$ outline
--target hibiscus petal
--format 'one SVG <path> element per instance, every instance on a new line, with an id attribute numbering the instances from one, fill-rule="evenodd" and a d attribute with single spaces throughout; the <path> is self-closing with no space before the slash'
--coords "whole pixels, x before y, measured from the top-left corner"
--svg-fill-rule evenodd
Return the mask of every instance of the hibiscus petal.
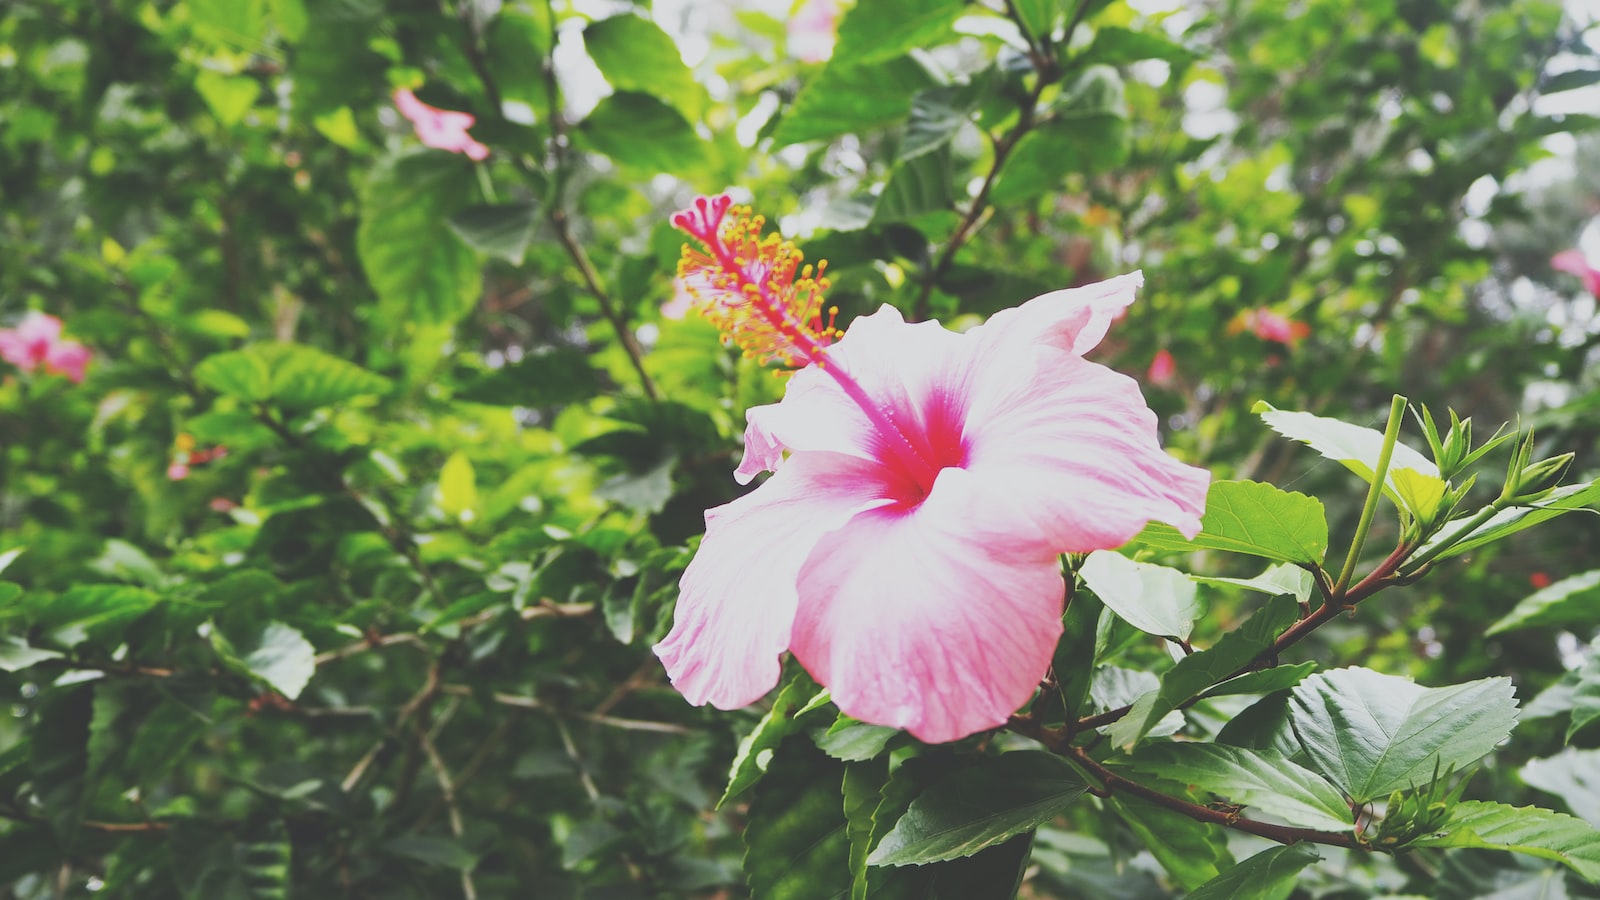
<path id="1" fill-rule="evenodd" d="M 878 464 L 833 454 L 796 455 L 789 464 L 750 494 L 706 513 L 706 536 L 682 578 L 673 631 L 655 648 L 675 687 L 695 706 L 709 702 L 724 709 L 748 705 L 763 696 L 780 678 L 780 655 L 787 648 L 797 601 L 796 582 L 800 567 L 820 538 L 860 511 L 888 501 L 877 499 L 883 478 Z"/>
<path id="2" fill-rule="evenodd" d="M 1008 345 L 1042 343 L 1052 345 L 1080 356 L 1097 346 L 1104 337 L 1113 321 L 1135 300 L 1136 291 L 1143 283 L 1143 273 L 1137 270 L 1098 283 L 1047 293 L 1014 308 L 1000 311 L 967 334 L 983 343 Z"/>
<path id="3" fill-rule="evenodd" d="M 926 500 L 917 507 L 884 507 L 862 512 L 820 541 L 801 572 L 791 649 L 844 713 L 868 722 L 906 729 L 925 742 L 951 741 L 1001 724 L 1027 700 L 1045 674 L 1060 634 L 1064 587 L 1056 554 L 1037 551 L 1012 539 L 1014 526 L 989 514 L 975 478 L 960 469 L 944 469 Z"/>
<path id="4" fill-rule="evenodd" d="M 45 362 L 47 371 L 65 376 L 75 383 L 80 383 L 84 380 L 86 367 L 90 357 L 90 351 L 83 345 L 75 341 L 60 341 L 49 346 Z"/>
<path id="5" fill-rule="evenodd" d="M 1137 534 L 1151 519 L 1168 523 L 1189 537 L 1198 532 L 1211 473 L 1179 462 L 1160 449 L 1156 421 L 1134 379 L 1069 354 L 1044 348 L 1017 350 L 998 345 L 988 348 L 995 356 L 971 358 L 973 393 L 966 424 L 969 441 L 968 470 L 979 479 L 992 502 L 1010 508 L 1011 514 L 1030 523 L 1039 542 L 1059 552 L 1080 552 L 1117 547 Z"/>

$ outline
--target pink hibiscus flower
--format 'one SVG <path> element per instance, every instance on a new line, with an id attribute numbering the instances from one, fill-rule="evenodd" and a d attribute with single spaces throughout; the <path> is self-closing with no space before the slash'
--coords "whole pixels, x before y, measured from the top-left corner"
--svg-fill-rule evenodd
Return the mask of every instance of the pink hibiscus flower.
<path id="1" fill-rule="evenodd" d="M 470 136 L 466 131 L 475 123 L 475 117 L 467 113 L 438 109 L 422 103 L 410 89 L 395 90 L 393 98 L 397 108 L 413 125 L 418 138 L 425 146 L 463 154 L 476 161 L 484 160 L 489 152 L 487 147 Z"/>
<path id="2" fill-rule="evenodd" d="M 1309 324 L 1293 320 L 1282 314 L 1264 307 L 1247 311 L 1243 316 L 1242 325 L 1263 340 L 1280 343 L 1291 347 L 1310 334 Z"/>
<path id="3" fill-rule="evenodd" d="M 808 0 L 786 23 L 786 41 L 789 55 L 804 62 L 812 63 L 825 61 L 831 56 L 836 39 L 837 21 L 840 12 L 837 0 Z"/>
<path id="4" fill-rule="evenodd" d="M 83 382 L 90 352 L 82 343 L 61 339 L 62 321 L 57 317 L 35 311 L 27 313 L 14 329 L 0 329 L 0 357 L 28 374 L 42 365 L 47 373 L 63 375 L 75 383 Z"/>
<path id="5" fill-rule="evenodd" d="M 1175 359 L 1169 350 L 1163 348 L 1158 351 L 1152 360 L 1147 373 L 1147 379 L 1153 384 L 1164 386 L 1169 385 L 1174 379 L 1176 375 L 1176 364 Z"/>
<path id="6" fill-rule="evenodd" d="M 1591 266 L 1582 251 L 1575 248 L 1563 251 L 1552 257 L 1550 263 L 1553 269 L 1575 275 L 1581 279 L 1585 289 L 1595 296 L 1600 298 L 1600 270 Z"/>
<path id="7" fill-rule="evenodd" d="M 706 537 L 683 577 L 673 631 L 655 648 L 675 686 L 692 703 L 731 708 L 753 703 L 776 684 L 786 649 L 824 686 L 842 711 L 864 721 L 906 729 L 926 742 L 951 741 L 1001 724 L 1028 699 L 1045 674 L 1059 637 L 1064 589 L 1059 554 L 1118 547 L 1155 519 L 1191 535 L 1198 531 L 1210 474 L 1167 457 L 1156 441 L 1157 422 L 1133 380 L 1081 357 L 1102 339 L 1113 317 L 1133 300 L 1140 273 L 1042 296 L 959 335 L 935 323 L 907 324 L 892 306 L 856 320 L 842 336 L 822 315 L 823 273 L 803 269 L 794 244 L 760 233 L 762 222 L 721 195 L 676 215 L 673 222 L 706 245 L 706 252 L 686 248 L 679 275 L 695 275 L 696 306 L 749 354 L 798 366 L 780 403 L 750 409 L 738 480 L 746 484 L 762 470 L 775 473 L 754 491 L 706 514 Z"/>

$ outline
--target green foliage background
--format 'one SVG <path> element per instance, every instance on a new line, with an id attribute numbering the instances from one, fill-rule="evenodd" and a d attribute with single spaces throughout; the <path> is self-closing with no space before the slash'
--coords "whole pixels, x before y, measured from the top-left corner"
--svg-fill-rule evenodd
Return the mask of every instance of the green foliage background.
<path id="1" fill-rule="evenodd" d="M 726 349 L 705 323 L 663 318 L 681 240 L 665 220 L 694 196 L 731 188 L 828 264 L 841 325 L 886 303 L 958 329 L 1045 291 L 1143 268 L 1147 287 L 1094 358 L 1134 374 L 1168 350 L 1177 373 L 1145 387 L 1172 453 L 1228 479 L 1256 479 L 1322 498 L 1336 558 L 1356 531 L 1365 485 L 1257 419 L 1256 401 L 1381 428 L 1392 392 L 1475 418 L 1482 438 L 1513 417 L 1538 426 L 1538 456 L 1574 451 L 1573 474 L 1593 478 L 1600 427 L 1595 302 L 1546 260 L 1573 243 L 1600 195 L 1589 115 L 1544 115 L 1539 100 L 1600 82 L 1595 50 L 1548 0 L 1214 0 L 1150 16 L 1119 0 L 856 0 L 827 63 L 789 55 L 782 5 L 577 3 L 512 0 L 11 0 L 0 12 L 0 321 L 43 309 L 96 353 L 85 383 L 5 369 L 0 389 L 0 891 L 20 897 L 740 897 L 937 896 L 1022 897 L 1309 896 L 1595 896 L 1596 867 L 1475 851 L 1459 830 L 1396 857 L 1325 848 L 1317 865 L 1304 844 L 1277 850 L 1130 795 L 1096 799 L 1049 753 L 985 763 L 1005 741 L 938 749 L 802 708 L 815 690 L 796 674 L 768 712 L 691 709 L 670 689 L 648 647 L 663 635 L 706 509 L 731 499 L 744 408 L 780 397 L 783 383 Z M 1320 629 L 1294 648 L 1304 705 L 1347 664 L 1500 696 L 1508 675 L 1523 706 L 1517 735 L 1460 785 L 1470 798 L 1551 805 L 1600 825 L 1600 664 L 1580 650 L 1595 636 L 1600 523 L 1582 514 L 1468 554 Z M 1086 668 L 1070 715 L 1129 704 L 1172 664 L 1161 643 L 1110 617 L 1067 623 Z M 1050 800 L 965 844 L 930 850 L 913 796 L 950 776 L 976 794 Z M 423 148 L 390 99 L 403 86 L 437 107 L 472 112 L 487 161 Z M 1214 649 L 1262 604 L 1234 586 L 1208 585 L 1192 640 Z M 1545 157 L 1545 137 L 1577 134 L 1578 176 L 1468 200 Z M 767 779 L 718 808 L 739 741 L 766 714 Z M 1487 631 L 1542 579 L 1582 575 L 1522 628 Z M 1222 696 L 1187 707 L 1186 734 L 1209 741 L 1245 707 Z M 1218 772 L 1160 742 L 1135 753 L 1127 773 Z M 1310 326 L 1292 345 L 1261 338 L 1245 320 L 1263 307 Z M 1251 578 L 1260 563 L 1212 551 L 1204 574 Z M 1287 813 L 1351 818 L 1314 789 Z M 1374 778 L 1342 795 L 1365 803 L 1411 783 Z M 1374 527 L 1368 566 L 1400 535 L 1391 513 Z M 1491 457 L 1469 508 L 1492 499 L 1503 455 Z M 226 451 L 170 479 L 181 453 Z M 1392 802 L 1386 824 L 1428 812 Z"/>

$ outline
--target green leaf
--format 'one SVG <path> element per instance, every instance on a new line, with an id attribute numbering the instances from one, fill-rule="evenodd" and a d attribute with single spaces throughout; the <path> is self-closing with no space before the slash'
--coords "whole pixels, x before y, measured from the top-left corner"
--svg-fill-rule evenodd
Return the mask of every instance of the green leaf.
<path id="1" fill-rule="evenodd" d="M 684 63 L 675 41 L 655 23 L 636 15 L 625 13 L 589 23 L 584 30 L 584 42 L 590 56 L 615 90 L 640 92 L 652 95 L 675 106 L 687 120 L 693 121 L 701 118 L 709 101 L 705 88 L 696 82 L 690 70 Z"/>
<path id="2" fill-rule="evenodd" d="M 1427 836 L 1411 842 L 1410 847 L 1467 848 L 1503 850 L 1531 855 L 1564 863 L 1592 883 L 1600 882 L 1600 832 L 1580 819 L 1548 810 L 1530 807 L 1520 808 L 1494 802 L 1462 801 L 1455 807 L 1441 833 Z"/>
<path id="3" fill-rule="evenodd" d="M 1118 66 L 1147 59 L 1160 59 L 1178 66 L 1196 59 L 1194 52 L 1155 33 L 1134 31 L 1116 26 L 1103 26 L 1096 29 L 1094 40 L 1081 58 L 1085 62 Z"/>
<path id="4" fill-rule="evenodd" d="M 1114 747 L 1130 748 L 1141 740 L 1166 715 L 1194 697 L 1238 672 L 1271 646 L 1273 642 L 1297 617 L 1298 605 L 1290 596 L 1273 597 L 1240 627 L 1223 635 L 1213 647 L 1187 655 L 1162 676 L 1160 687 L 1140 698 L 1128 714 L 1110 726 L 1108 732 Z"/>
<path id="5" fill-rule="evenodd" d="M 1087 790 L 1087 786 L 1067 762 L 1043 751 L 1016 751 L 985 759 L 936 782 L 917 797 L 906 812 L 876 846 L 867 862 L 874 866 L 922 864 L 968 856 L 1038 827 L 1062 812 Z"/>
<path id="6" fill-rule="evenodd" d="M 1600 636 L 1590 644 L 1591 655 L 1588 660 L 1578 672 L 1578 680 L 1572 696 L 1572 706 L 1569 725 L 1564 739 L 1570 742 L 1579 730 L 1600 717 Z"/>
<path id="7" fill-rule="evenodd" d="M 1169 809 L 1141 799 L 1115 794 L 1105 802 L 1126 823 L 1179 885 L 1186 890 L 1192 890 L 1213 879 L 1234 864 L 1226 844 L 1224 830 L 1195 820 Z"/>
<path id="8" fill-rule="evenodd" d="M 1589 508 L 1600 502 L 1600 480 L 1582 485 L 1571 485 L 1559 488 L 1544 499 L 1532 505 L 1511 507 L 1500 510 L 1470 534 L 1440 553 L 1435 559 L 1445 559 L 1463 554 L 1572 511 Z M 1471 515 L 1452 520 L 1418 552 L 1423 554 L 1429 547 L 1456 540 L 1470 524 Z"/>
<path id="9" fill-rule="evenodd" d="M 949 151 L 941 150 L 923 154 L 895 164 L 882 191 L 877 198 L 869 225 L 877 225 L 912 219 L 928 213 L 946 211 L 953 208 L 955 201 Z"/>
<path id="10" fill-rule="evenodd" d="M 1318 768 L 1357 803 L 1387 798 L 1392 791 L 1429 784 L 1437 772 L 1459 770 L 1483 757 L 1510 734 L 1518 714 L 1510 678 L 1491 678 L 1440 688 L 1424 688 L 1408 679 L 1361 668 L 1346 668 L 1315 674 L 1293 689 L 1292 722 L 1301 743 Z"/>
<path id="11" fill-rule="evenodd" d="M 855 66 L 867 66 L 888 61 L 914 50 L 936 47 L 956 39 L 952 24 L 965 12 L 966 0 L 875 0 L 852 7 L 839 23 L 837 44 L 831 59 L 844 60 Z"/>
<path id="12" fill-rule="evenodd" d="M 89 767 L 90 724 L 93 718 L 95 689 L 92 684 L 46 691 L 40 699 L 34 716 L 29 747 L 32 789 L 39 802 L 42 814 L 65 844 L 70 844 L 84 816 L 89 794 L 86 784 Z"/>
<path id="13" fill-rule="evenodd" d="M 991 83 L 989 79 L 975 80 L 965 85 L 944 85 L 919 92 L 913 99 L 904 135 L 901 140 L 896 159 L 903 162 L 947 146 L 964 125 L 970 121 L 972 113 L 986 94 Z"/>
<path id="14" fill-rule="evenodd" d="M 805 141 L 828 140 L 845 134 L 877 132 L 907 117 L 914 97 L 933 83 L 927 71 L 913 59 L 904 57 L 885 63 L 868 66 L 853 65 L 836 52 L 823 70 L 806 84 L 777 126 L 772 138 L 778 147 Z"/>
<path id="15" fill-rule="evenodd" d="M 1354 820 L 1350 806 L 1331 783 L 1274 752 L 1203 743 L 1158 743 L 1142 746 L 1127 763 L 1132 769 L 1191 786 L 1237 804 L 1257 808 L 1293 825 L 1327 831 L 1341 832 L 1353 830 Z"/>
<path id="16" fill-rule="evenodd" d="M 315 671 L 315 649 L 297 629 L 279 622 L 271 622 L 264 628 L 253 649 L 242 660 L 249 672 L 268 684 L 289 700 L 296 700 Z"/>
<path id="17" fill-rule="evenodd" d="M 475 205 L 457 212 L 447 220 L 450 229 L 469 246 L 484 254 L 504 260 L 514 265 L 521 265 L 538 219 L 538 208 L 536 204 L 528 202 L 491 205 Z"/>
<path id="18" fill-rule="evenodd" d="M 831 757 L 845 761 L 863 761 L 879 756 L 891 740 L 903 734 L 896 728 L 861 722 L 841 713 L 835 722 L 824 731 L 812 733 L 815 744 Z"/>
<path id="19" fill-rule="evenodd" d="M 587 146 L 624 165 L 661 173 L 683 173 L 700 167 L 706 160 L 706 146 L 680 112 L 648 94 L 622 91 L 603 99 L 578 126 L 578 133 Z"/>
<path id="20" fill-rule="evenodd" d="M 1512 611 L 1491 625 L 1484 634 L 1488 635 L 1534 627 L 1551 627 L 1587 624 L 1594 622 L 1596 609 L 1600 607 L 1600 569 L 1562 579 L 1539 590 L 1520 601 Z"/>
<path id="21" fill-rule="evenodd" d="M 1013 0 L 1012 6 L 1025 32 L 1037 41 L 1049 37 L 1062 19 L 1067 5 L 1066 0 Z"/>
<path id="22" fill-rule="evenodd" d="M 1297 664 L 1278 666 L 1246 673 L 1223 682 L 1205 693 L 1206 698 L 1213 697 L 1244 694 L 1264 694 L 1286 689 L 1299 683 L 1319 667 L 1313 660 Z"/>
<path id="23" fill-rule="evenodd" d="M 850 900 L 866 900 L 869 896 L 869 871 L 867 863 L 873 836 L 873 816 L 880 803 L 882 789 L 888 778 L 888 757 L 882 757 L 871 761 L 856 762 L 846 767 L 842 786 L 847 837 L 849 841 L 849 868 L 851 879 Z"/>
<path id="24" fill-rule="evenodd" d="M 1271 565 L 1261 576 L 1245 579 L 1188 575 L 1197 583 L 1216 586 L 1232 586 L 1272 595 L 1287 594 L 1301 601 L 1307 601 L 1315 587 L 1315 580 L 1311 573 L 1303 567 L 1286 563 Z"/>
<path id="25" fill-rule="evenodd" d="M 1304 758 L 1305 754 L 1293 729 L 1291 715 L 1291 693 L 1287 688 L 1266 695 L 1236 715 L 1221 729 L 1216 738 L 1216 743 L 1246 748 L 1271 750 L 1287 758 Z"/>
<path id="26" fill-rule="evenodd" d="M 1126 159 L 1128 152 L 1127 106 L 1121 75 L 1109 66 L 1088 66 L 1042 116 L 1040 125 L 1019 139 L 993 187 L 990 198 L 998 205 L 1009 205 L 1056 189 L 1069 174 L 1093 175 L 1113 169 Z"/>
<path id="27" fill-rule="evenodd" d="M 1555 757 L 1531 760 L 1518 772 L 1523 781 L 1530 786 L 1560 798 L 1574 814 L 1594 825 L 1600 825 L 1600 749 L 1581 750 L 1569 747 Z"/>
<path id="28" fill-rule="evenodd" d="M 781 900 L 833 900 L 850 895 L 852 881 L 849 868 L 850 846 L 842 800 L 845 764 L 829 758 L 801 738 L 787 741 L 774 756 L 770 772 L 755 789 L 743 838 L 747 849 L 743 864 L 753 898 Z"/>
<path id="29" fill-rule="evenodd" d="M 505 406 L 542 407 L 572 403 L 594 396 L 600 390 L 600 378 L 585 352 L 575 348 L 560 347 L 532 353 L 513 363 L 509 363 L 481 375 L 457 388 L 455 394 L 457 398 L 469 402 Z"/>
<path id="30" fill-rule="evenodd" d="M 1575 69 L 1553 75 L 1539 83 L 1538 89 L 1541 94 L 1549 94 L 1582 88 L 1600 83 L 1600 69 Z"/>
<path id="31" fill-rule="evenodd" d="M 821 691 L 815 682 L 802 672 L 796 672 L 777 694 L 772 706 L 756 725 L 741 741 L 730 769 L 728 783 L 717 805 L 721 807 L 757 783 L 767 771 L 777 749 L 784 739 L 796 730 L 796 712 Z"/>
<path id="32" fill-rule="evenodd" d="M 1312 844 L 1298 843 L 1269 849 L 1238 863 L 1216 878 L 1202 885 L 1188 894 L 1185 900 L 1287 900 L 1298 882 L 1299 872 L 1307 866 L 1321 858 Z"/>
<path id="33" fill-rule="evenodd" d="M 468 523 L 474 518 L 479 502 L 475 473 L 471 462 L 464 453 L 458 450 L 449 456 L 441 468 L 438 480 L 438 490 L 440 507 L 447 517 Z"/>
<path id="34" fill-rule="evenodd" d="M 261 86 L 254 78 L 246 76 L 231 76 L 209 69 L 203 69 L 196 77 L 195 86 L 221 124 L 232 126 L 241 122 L 254 104 L 261 91 Z"/>
<path id="35" fill-rule="evenodd" d="M 458 155 L 424 151 L 385 160 L 371 170 L 361 190 L 357 249 L 368 280 L 380 299 L 378 321 L 388 322 L 394 331 L 406 324 L 431 325 L 455 323 L 476 305 L 481 291 L 481 272 L 474 251 L 457 238 L 448 224 L 449 217 L 469 205 L 477 189 L 471 163 Z"/>
<path id="36" fill-rule="evenodd" d="M 670 455 L 642 472 L 625 472 L 609 478 L 595 489 L 594 493 L 596 497 L 617 502 L 633 511 L 654 514 L 660 513 L 665 507 L 673 492 L 672 473 L 678 462 L 676 455 Z"/>
<path id="37" fill-rule="evenodd" d="M 205 40 L 235 48 L 247 50 L 254 50 L 265 35 L 267 25 L 265 0 L 191 0 L 188 4 L 191 24 L 197 36 Z"/>
<path id="38" fill-rule="evenodd" d="M 1262 400 L 1252 408 L 1270 427 L 1287 438 L 1305 443 L 1324 457 L 1339 462 L 1370 485 L 1384 444 L 1383 432 L 1304 412 L 1278 410 Z M 1426 519 L 1433 510 L 1417 508 L 1418 494 L 1429 479 L 1439 481 L 1439 471 L 1433 461 L 1409 446 L 1397 441 L 1393 448 L 1383 494 L 1398 506 Z M 1403 490 L 1397 486 L 1397 472 L 1409 469 L 1418 474 L 1407 479 Z"/>
<path id="39" fill-rule="evenodd" d="M 1099 550 L 1091 553 L 1078 570 L 1083 581 L 1105 605 L 1130 624 L 1146 633 L 1178 640 L 1187 640 L 1193 630 L 1194 621 L 1204 608 L 1197 599 L 1197 586 L 1184 572 L 1163 566 L 1133 561 L 1114 551 Z"/>
<path id="40" fill-rule="evenodd" d="M 476 865 L 476 856 L 454 839 L 434 836 L 416 835 L 402 835 L 379 844 L 380 849 L 390 854 L 420 862 L 427 865 L 468 871 Z"/>
<path id="41" fill-rule="evenodd" d="M 173 873 L 183 900 L 287 900 L 291 852 L 286 832 L 278 822 L 251 840 L 236 840 L 232 830 L 220 830 L 197 819 L 179 822 L 169 833 L 168 843 L 169 857 L 174 860 Z"/>
<path id="42" fill-rule="evenodd" d="M 32 647 L 22 638 L 10 635 L 0 637 L 0 671 L 17 672 L 47 660 L 60 658 L 64 655 L 55 651 Z"/>
<path id="43" fill-rule="evenodd" d="M 157 596 L 148 590 L 124 585 L 94 584 L 81 584 L 70 588 L 37 613 L 35 625 L 54 642 L 71 648 L 91 638 L 113 637 L 119 635 L 128 624 L 142 616 L 157 604 Z"/>
<path id="44" fill-rule="evenodd" d="M 1247 554 L 1290 563 L 1319 564 L 1325 556 L 1329 538 L 1323 504 L 1315 498 L 1254 481 L 1217 481 L 1208 490 L 1206 510 L 1202 517 L 1202 531 L 1192 540 L 1185 539 L 1173 526 L 1153 522 L 1135 538 L 1135 542 L 1158 550 L 1180 552 L 1199 550 L 1219 550 Z"/>
<path id="45" fill-rule="evenodd" d="M 301 412 L 346 402 L 358 397 L 385 394 L 393 387 L 390 380 L 323 351 L 301 344 L 271 342 L 252 344 L 238 350 L 210 355 L 195 367 L 195 378 L 202 386 L 250 403 L 270 401 L 289 411 Z"/>

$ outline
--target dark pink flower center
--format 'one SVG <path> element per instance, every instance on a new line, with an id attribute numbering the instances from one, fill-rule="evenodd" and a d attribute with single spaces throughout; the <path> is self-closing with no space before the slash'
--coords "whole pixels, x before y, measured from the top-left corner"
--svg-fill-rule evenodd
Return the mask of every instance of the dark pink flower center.
<path id="1" fill-rule="evenodd" d="M 927 497 L 940 473 L 947 468 L 962 468 L 967 464 L 969 449 L 964 431 L 965 411 L 958 398 L 943 392 L 935 392 L 914 410 L 921 421 L 906 421 L 911 410 L 882 407 L 866 412 L 879 426 L 878 441 L 880 456 L 887 464 L 891 475 L 885 494 L 906 509 L 914 508 Z"/>

